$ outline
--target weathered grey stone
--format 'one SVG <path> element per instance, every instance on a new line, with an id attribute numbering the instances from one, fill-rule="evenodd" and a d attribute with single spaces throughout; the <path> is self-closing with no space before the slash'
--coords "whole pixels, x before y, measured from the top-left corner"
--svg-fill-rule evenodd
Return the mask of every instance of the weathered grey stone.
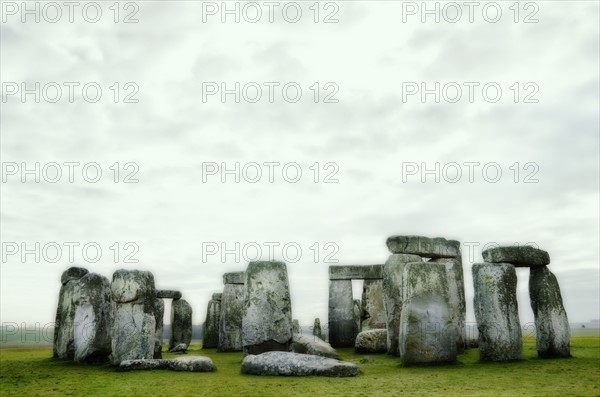
<path id="1" fill-rule="evenodd" d="M 362 304 L 360 299 L 354 299 L 353 302 L 353 336 L 355 341 L 356 336 L 361 330 L 361 323 L 363 315 L 362 314 Z"/>
<path id="2" fill-rule="evenodd" d="M 219 303 L 222 299 L 222 293 L 213 293 L 212 296 L 211 300 L 219 301 Z"/>
<path id="3" fill-rule="evenodd" d="M 166 299 L 179 299 L 182 297 L 182 293 L 180 291 L 172 290 L 157 290 L 156 293 L 157 298 Z"/>
<path id="4" fill-rule="evenodd" d="M 500 361 L 517 360 L 521 358 L 522 348 L 522 338 L 519 320 L 516 293 L 517 278 L 514 265 L 506 263 L 495 264 L 489 263 L 475 263 L 472 268 L 474 287 L 474 307 L 475 315 L 478 325 L 480 361 Z"/>
<path id="5" fill-rule="evenodd" d="M 121 371 L 144 370 L 160 370 L 169 368 L 169 360 L 161 359 L 136 359 L 132 360 L 123 360 L 119 365 L 118 370 Z"/>
<path id="6" fill-rule="evenodd" d="M 156 293 L 154 285 L 154 278 L 151 272 L 121 269 L 114 272 L 111 287 L 112 298 L 115 303 L 112 333 L 112 365 L 119 365 L 123 360 L 152 359 L 154 354 L 156 323 L 154 312 Z"/>
<path id="7" fill-rule="evenodd" d="M 382 287 L 382 279 L 376 280 L 364 280 L 361 304 L 362 304 L 361 331 L 364 331 L 370 329 L 385 329 L 387 325 L 386 313 L 385 308 Z"/>
<path id="8" fill-rule="evenodd" d="M 312 332 L 313 336 L 315 336 L 323 340 L 324 340 L 321 327 L 320 320 L 319 318 L 315 318 Z"/>
<path id="9" fill-rule="evenodd" d="M 77 281 L 78 286 L 73 296 L 73 303 L 75 307 L 74 326 L 73 330 L 74 336 L 74 358 L 76 362 L 85 363 L 107 362 L 111 351 L 112 308 L 110 282 L 106 277 L 93 273 L 88 273 Z"/>
<path id="10" fill-rule="evenodd" d="M 437 363 L 454 362 L 456 358 L 456 329 L 452 321 L 446 270 L 444 264 L 417 262 L 405 264 L 403 271 L 402 305 L 400 322 L 399 343 L 400 358 L 404 365 L 428 363 Z"/>
<path id="11" fill-rule="evenodd" d="M 221 311 L 219 323 L 219 335 L 218 352 L 227 352 L 242 351 L 242 320 L 244 308 L 244 284 L 225 284 L 222 297 L 221 306 Z"/>
<path id="12" fill-rule="evenodd" d="M 392 236 L 387 239 L 387 245 L 390 252 L 397 254 L 401 253 L 408 254 L 413 254 L 429 258 L 446 258 L 459 256 L 461 254 L 460 249 L 460 243 L 455 240 L 447 240 L 444 238 L 430 238 L 422 236 Z"/>
<path id="13" fill-rule="evenodd" d="M 355 353 L 387 353 L 387 329 L 369 329 L 361 332 L 357 335 L 355 345 Z"/>
<path id="14" fill-rule="evenodd" d="M 299 322 L 297 319 L 293 319 L 292 322 L 292 333 L 297 334 L 301 332 L 301 330 Z"/>
<path id="15" fill-rule="evenodd" d="M 188 345 L 185 343 L 180 343 L 172 347 L 167 351 L 170 353 L 176 353 L 180 354 L 185 353 L 188 349 Z"/>
<path id="16" fill-rule="evenodd" d="M 433 259 L 429 262 L 438 263 L 442 263 L 445 265 L 448 278 L 449 297 L 449 301 L 452 313 L 453 322 L 457 330 L 457 338 L 456 342 L 457 346 L 457 353 L 464 353 L 466 337 L 466 305 L 463 268 L 462 263 L 462 258 L 459 256 L 455 258 L 443 258 Z"/>
<path id="17" fill-rule="evenodd" d="M 246 276 L 244 271 L 240 272 L 235 272 L 225 273 L 223 276 L 223 283 L 226 284 L 244 284 Z"/>
<path id="18" fill-rule="evenodd" d="M 387 353 L 399 357 L 399 340 L 400 320 L 402 304 L 402 278 L 404 266 L 408 263 L 422 261 L 421 257 L 416 255 L 402 254 L 391 254 L 385 264 L 384 263 L 382 285 L 387 323 Z"/>
<path id="19" fill-rule="evenodd" d="M 189 303 L 183 299 L 172 300 L 171 311 L 171 333 L 169 343 L 169 350 L 178 345 L 183 343 L 189 346 L 192 338 L 192 309 Z"/>
<path id="20" fill-rule="evenodd" d="M 155 341 L 153 359 L 162 359 L 163 328 L 164 316 L 164 301 L 160 298 L 156 298 L 155 301 Z"/>
<path id="21" fill-rule="evenodd" d="M 174 371 L 197 372 L 212 372 L 216 370 L 212 360 L 208 357 L 202 356 L 186 356 L 184 357 L 179 357 L 174 359 L 168 360 L 168 366 L 170 370 Z"/>
<path id="22" fill-rule="evenodd" d="M 242 323 L 242 341 L 244 354 L 258 354 L 270 351 L 288 351 L 292 338 L 292 325 L 291 302 L 286 264 L 282 262 L 270 261 L 262 261 L 258 262 L 250 262 L 246 270 L 245 289 L 244 299 L 245 305 Z"/>
<path id="23" fill-rule="evenodd" d="M 61 359 L 74 358 L 75 353 L 74 340 L 74 328 L 75 306 L 73 302 L 74 295 L 79 287 L 78 280 L 89 272 L 85 269 L 77 267 L 71 267 L 62 273 L 61 280 L 62 285 L 60 289 L 56 313 L 55 324 L 53 339 L 53 356 Z"/>
<path id="24" fill-rule="evenodd" d="M 559 285 L 555 276 L 546 266 L 542 267 L 534 267 L 530 268 L 529 289 L 530 299 L 535 318 L 536 330 L 536 347 L 538 352 L 538 356 L 542 358 L 549 358 L 570 357 L 570 329 L 566 312 L 564 308 Z"/>
<path id="25" fill-rule="evenodd" d="M 256 355 L 248 355 L 243 359 L 241 372 L 245 374 L 272 376 L 317 376 L 340 377 L 357 376 L 360 371 L 359 367 L 354 364 L 329 358 L 288 352 L 272 351 Z"/>
<path id="26" fill-rule="evenodd" d="M 206 318 L 204 325 L 202 347 L 205 348 L 215 348 L 218 346 L 219 336 L 219 319 L 221 311 L 221 294 L 213 294 L 213 299 L 211 299 L 208 303 Z M 214 299 L 216 296 L 219 299 Z"/>
<path id="27" fill-rule="evenodd" d="M 70 267 L 62 273 L 61 278 L 61 284 L 64 285 L 68 282 L 81 279 L 84 276 L 90 272 L 86 269 L 81 267 Z"/>
<path id="28" fill-rule="evenodd" d="M 332 348 L 330 344 L 315 336 L 307 336 L 296 333 L 293 336 L 291 351 L 297 353 L 313 355 L 338 359 L 339 357 L 336 351 Z"/>
<path id="29" fill-rule="evenodd" d="M 354 310 L 354 304 L 352 292 L 352 284 L 351 280 L 330 280 L 329 285 L 328 325 L 329 339 L 329 343 L 334 347 L 349 347 L 354 346 L 356 324 Z"/>
<path id="30" fill-rule="evenodd" d="M 382 279 L 382 264 L 377 264 L 375 265 L 352 265 L 330 266 L 329 269 L 329 280 L 341 280 L 364 279 L 366 280 L 371 279 Z"/>
<path id="31" fill-rule="evenodd" d="M 523 246 L 504 246 L 491 248 L 483 251 L 482 255 L 485 262 L 494 263 L 509 263 L 517 267 L 527 267 L 544 266 L 550 264 L 549 252 L 526 245 Z"/>

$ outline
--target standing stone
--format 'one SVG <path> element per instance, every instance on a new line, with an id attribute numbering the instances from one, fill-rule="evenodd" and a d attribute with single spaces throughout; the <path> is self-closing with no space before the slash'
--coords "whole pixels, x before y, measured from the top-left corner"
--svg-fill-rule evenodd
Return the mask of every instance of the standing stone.
<path id="1" fill-rule="evenodd" d="M 164 303 L 163 299 L 157 297 L 155 300 L 155 323 L 156 321 L 155 330 L 155 341 L 154 352 L 153 359 L 162 359 L 163 328 L 164 316 Z"/>
<path id="2" fill-rule="evenodd" d="M 466 337 L 466 304 L 464 284 L 464 277 L 462 263 L 462 259 L 460 256 L 455 258 L 445 258 L 433 259 L 429 262 L 444 264 L 448 278 L 449 296 L 453 322 L 457 331 L 456 334 L 457 353 L 464 353 Z"/>
<path id="3" fill-rule="evenodd" d="M 112 299 L 115 303 L 114 314 L 114 321 L 112 331 L 112 365 L 119 365 L 121 361 L 139 359 L 152 359 L 154 354 L 156 323 L 154 313 L 156 294 L 153 274 L 145 271 L 119 269 L 114 273 L 111 286 Z"/>
<path id="4" fill-rule="evenodd" d="M 354 347 L 356 324 L 354 310 L 354 304 L 352 292 L 352 280 L 329 280 L 329 287 L 328 323 L 329 343 L 334 347 Z"/>
<path id="5" fill-rule="evenodd" d="M 474 263 L 472 269 L 475 294 L 474 301 L 475 316 L 478 324 L 480 361 L 500 361 L 517 360 L 521 358 L 522 348 L 522 340 L 521 329 L 518 314 L 518 306 L 516 295 L 517 278 L 514 265 L 506 263 L 495 264 L 489 263 Z"/>
<path id="6" fill-rule="evenodd" d="M 362 308 L 361 300 L 359 299 L 354 299 L 353 302 L 354 305 L 353 310 L 353 320 L 354 320 L 353 324 L 354 326 L 353 330 L 354 340 L 358 334 L 361 330 L 361 323 L 363 315 Z"/>
<path id="7" fill-rule="evenodd" d="M 74 326 L 74 358 L 76 362 L 85 363 L 106 362 L 111 352 L 112 308 L 110 282 L 106 277 L 93 273 L 88 273 L 77 281 L 79 285 L 73 297 L 73 303 L 75 307 Z"/>
<path id="8" fill-rule="evenodd" d="M 539 357 L 544 358 L 570 357 L 570 329 L 566 312 L 563 305 L 561 293 L 556 277 L 546 266 L 542 267 L 531 267 L 530 271 L 529 286 L 529 291 L 531 303 L 535 318 L 536 330 L 536 346 Z"/>
<path id="9" fill-rule="evenodd" d="M 382 286 L 386 313 L 387 331 L 387 353 L 395 356 L 399 356 L 399 340 L 400 320 L 402 304 L 402 278 L 404 266 L 410 262 L 417 262 L 422 260 L 420 256 L 405 254 L 391 254 L 383 268 L 383 273 Z"/>
<path id="10" fill-rule="evenodd" d="M 387 246 L 391 253 L 398 254 L 413 254 L 428 258 L 453 258 L 461 255 L 460 248 L 460 242 L 453 240 L 447 240 L 444 238 L 431 238 L 420 236 L 392 236 L 387 239 Z"/>
<path id="11" fill-rule="evenodd" d="M 295 334 L 300 334 L 301 332 L 301 328 L 299 322 L 299 320 L 295 319 L 292 322 L 292 332 Z"/>
<path id="12" fill-rule="evenodd" d="M 548 252 L 526 245 L 522 246 L 504 246 L 491 248 L 483 251 L 482 255 L 485 262 L 494 263 L 509 263 L 517 267 L 528 267 L 545 266 L 549 264 L 550 260 Z"/>
<path id="13" fill-rule="evenodd" d="M 404 365 L 427 363 L 454 362 L 456 358 L 456 331 L 452 319 L 449 297 L 446 270 L 443 264 L 421 262 L 405 264 L 403 274 L 402 305 L 400 323 L 399 347 L 401 360 Z"/>
<path id="14" fill-rule="evenodd" d="M 242 320 L 244 308 L 244 284 L 245 272 L 237 272 L 235 273 L 227 273 L 223 276 L 224 286 L 221 303 L 221 310 L 219 322 L 219 335 L 218 352 L 227 352 L 242 351 Z"/>
<path id="15" fill-rule="evenodd" d="M 189 348 L 192 338 L 192 309 L 189 303 L 183 299 L 176 299 L 172 301 L 171 310 L 171 334 L 169 342 L 169 350 L 174 349 L 177 345 L 184 344 Z"/>
<path id="16" fill-rule="evenodd" d="M 61 278 L 61 288 L 59 294 L 58 305 L 56 313 L 55 325 L 53 339 L 53 356 L 62 359 L 69 358 L 73 359 L 75 354 L 74 339 L 74 328 L 75 306 L 73 302 L 74 295 L 79 286 L 78 280 L 87 274 L 89 270 L 78 267 L 71 267 L 62 273 Z"/>
<path id="17" fill-rule="evenodd" d="M 242 323 L 242 339 L 244 354 L 259 354 L 270 351 L 288 351 L 292 340 L 292 325 L 291 302 L 286 263 L 273 261 L 249 262 L 246 273 L 244 298 L 245 306 Z"/>
<path id="18" fill-rule="evenodd" d="M 315 336 L 323 340 L 324 340 L 322 333 L 321 327 L 320 320 L 319 318 L 315 318 L 312 332 L 313 336 Z"/>
<path id="19" fill-rule="evenodd" d="M 385 329 L 387 325 L 386 315 L 382 287 L 382 279 L 377 280 L 364 280 L 362 296 L 362 301 L 361 332 L 366 330 L 375 329 Z"/>
<path id="20" fill-rule="evenodd" d="M 205 348 L 215 348 L 218 346 L 219 336 L 219 320 L 221 309 L 221 305 L 222 293 L 217 293 L 212 295 L 212 299 L 208 303 L 206 319 L 204 325 L 202 347 Z"/>

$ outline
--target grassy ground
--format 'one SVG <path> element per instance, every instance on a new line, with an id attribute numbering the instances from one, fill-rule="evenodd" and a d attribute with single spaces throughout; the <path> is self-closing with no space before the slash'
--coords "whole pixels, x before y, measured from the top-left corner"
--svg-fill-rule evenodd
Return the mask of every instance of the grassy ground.
<path id="1" fill-rule="evenodd" d="M 285 377 L 263 377 L 240 374 L 241 353 L 218 353 L 213 349 L 203 350 L 193 343 L 188 354 L 210 356 L 217 367 L 216 373 L 185 373 L 165 371 L 143 371 L 122 373 L 107 365 L 77 365 L 73 362 L 52 359 L 50 348 L 14 349 L 0 349 L 0 395 L 13 396 L 43 395 L 48 396 L 212 396 L 292 396 L 300 395 L 321 396 L 508 396 L 600 396 L 600 336 L 574 336 L 571 343 L 573 359 L 540 360 L 536 357 L 535 340 L 525 337 L 523 349 L 525 360 L 509 363 L 478 363 L 478 349 L 471 349 L 459 357 L 459 363 L 447 366 L 401 368 L 397 358 L 381 355 L 369 355 L 373 362 L 361 363 L 362 355 L 354 354 L 351 349 L 338 349 L 343 360 L 357 363 L 363 372 L 355 378 Z M 165 354 L 165 359 L 176 355 Z"/>

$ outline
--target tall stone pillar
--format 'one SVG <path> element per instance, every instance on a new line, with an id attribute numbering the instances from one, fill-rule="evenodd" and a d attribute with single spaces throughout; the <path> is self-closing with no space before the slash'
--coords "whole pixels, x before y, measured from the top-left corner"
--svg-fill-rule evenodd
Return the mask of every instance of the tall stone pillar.
<path id="1" fill-rule="evenodd" d="M 154 353 L 153 358 L 158 359 L 162 358 L 163 329 L 164 317 L 164 302 L 162 298 L 155 298 L 155 322 L 156 320 L 155 329 L 155 342 Z"/>
<path id="2" fill-rule="evenodd" d="M 53 356 L 61 359 L 74 358 L 75 353 L 74 338 L 74 328 L 75 306 L 73 300 L 74 295 L 79 287 L 78 281 L 89 272 L 86 268 L 72 267 L 62 273 L 61 280 L 62 285 L 60 289 L 56 316 L 53 340 Z"/>
<path id="3" fill-rule="evenodd" d="M 203 342 L 202 344 L 203 348 L 215 348 L 218 346 L 219 336 L 219 322 L 221 307 L 222 293 L 216 293 L 212 295 L 212 299 L 208 303 L 206 319 L 204 324 L 203 335 Z"/>
<path id="4" fill-rule="evenodd" d="M 244 308 L 244 290 L 245 272 L 234 272 L 232 273 L 225 273 L 223 277 L 224 286 L 221 303 L 221 310 L 219 324 L 219 333 L 218 352 L 225 352 L 242 351 L 242 320 Z"/>
<path id="5" fill-rule="evenodd" d="M 362 296 L 361 302 L 362 306 L 361 331 L 372 329 L 386 329 L 387 323 L 381 279 L 376 279 L 374 280 L 364 280 Z"/>
<path id="6" fill-rule="evenodd" d="M 173 299 L 171 307 L 171 334 L 169 342 L 169 350 L 174 349 L 177 345 L 184 344 L 189 348 L 192 338 L 192 309 L 190 304 L 184 299 Z"/>
<path id="7" fill-rule="evenodd" d="M 354 347 L 355 342 L 354 306 L 352 291 L 352 280 L 330 280 L 329 289 L 329 298 L 328 315 L 329 343 L 334 347 Z"/>
<path id="8" fill-rule="evenodd" d="M 472 269 L 475 295 L 474 300 L 475 316 L 478 324 L 480 361 L 505 361 L 521 359 L 522 349 L 522 335 L 518 312 L 518 306 L 516 295 L 517 278 L 514 265 L 507 263 L 474 263 Z"/>

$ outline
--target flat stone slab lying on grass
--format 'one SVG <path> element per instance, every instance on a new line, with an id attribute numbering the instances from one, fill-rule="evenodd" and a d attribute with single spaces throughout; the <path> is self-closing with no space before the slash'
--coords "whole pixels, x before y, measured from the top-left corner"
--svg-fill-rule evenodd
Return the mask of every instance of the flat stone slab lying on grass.
<path id="1" fill-rule="evenodd" d="M 372 329 L 370 330 L 362 331 L 357 335 L 355 345 L 355 352 L 360 353 L 387 353 L 387 341 L 388 333 L 387 329 Z"/>
<path id="2" fill-rule="evenodd" d="M 183 357 L 179 357 L 174 359 L 168 360 L 169 369 L 175 371 L 200 372 L 212 372 L 216 369 L 212 361 L 209 357 L 201 356 L 187 356 Z"/>
<path id="3" fill-rule="evenodd" d="M 359 374 L 360 368 L 354 364 L 324 357 L 286 352 L 273 351 L 255 355 L 248 355 L 243 359 L 241 371 L 244 374 L 275 376 L 313 376 L 346 377 L 355 376 Z"/>
<path id="4" fill-rule="evenodd" d="M 292 341 L 292 350 L 296 353 L 312 355 L 325 357 L 335 359 L 339 358 L 338 354 L 335 349 L 331 347 L 331 345 L 318 337 L 313 335 L 308 335 L 294 334 Z"/>
<path id="5" fill-rule="evenodd" d="M 549 252 L 526 245 L 523 246 L 504 246 L 491 248 L 482 252 L 482 255 L 485 262 L 494 263 L 509 263 L 517 267 L 527 267 L 544 266 L 550 264 Z"/>
<path id="6" fill-rule="evenodd" d="M 430 238 L 422 236 L 392 236 L 387 239 L 386 244 L 391 253 L 398 254 L 402 253 L 418 255 L 423 257 L 432 258 L 449 258 L 456 257 L 461 255 L 460 248 L 460 242 L 453 240 L 448 240 L 444 238 Z"/>
<path id="7" fill-rule="evenodd" d="M 216 368 L 209 357 L 201 356 L 187 356 L 168 360 L 164 359 L 147 359 L 125 360 L 121 362 L 118 368 L 119 371 L 146 370 L 167 370 L 189 372 L 212 372 L 216 370 Z"/>

